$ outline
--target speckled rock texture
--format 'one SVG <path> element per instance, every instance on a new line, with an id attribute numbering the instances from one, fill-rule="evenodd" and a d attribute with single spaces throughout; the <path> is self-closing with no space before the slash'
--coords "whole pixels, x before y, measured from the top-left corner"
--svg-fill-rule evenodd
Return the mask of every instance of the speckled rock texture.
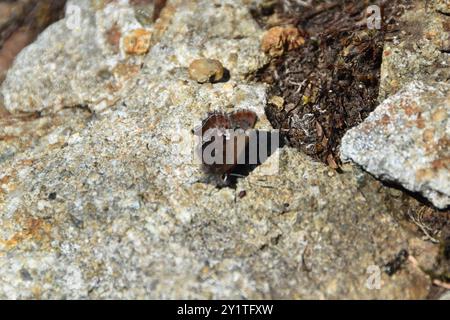
<path id="1" fill-rule="evenodd" d="M 0 158 L 0 298 L 22 298 L 125 298 L 205 298 L 243 299 L 278 298 L 374 298 L 397 299 L 426 298 L 431 281 L 409 262 L 389 277 L 383 269 L 402 250 L 409 250 L 408 236 L 392 217 L 402 209 L 402 197 L 393 197 L 390 190 L 356 167 L 347 164 L 340 174 L 290 148 L 280 149 L 247 177 L 239 180 L 236 189 L 216 187 L 192 159 L 194 138 L 191 131 L 210 110 L 231 111 L 244 108 L 254 110 L 259 116 L 257 128 L 271 129 L 265 116 L 266 86 L 247 79 L 269 59 L 259 48 L 263 32 L 252 18 L 244 1 L 170 1 L 155 24 L 137 25 L 158 33 L 147 54 L 136 56 L 123 55 L 121 46 L 117 53 L 93 42 L 102 28 L 87 24 L 86 30 L 66 29 L 67 18 L 51 26 L 18 59 L 1 90 L 5 97 L 5 105 L 11 112 L 42 111 L 44 118 L 54 116 L 65 123 L 55 122 L 26 144 L 20 145 L 9 155 Z M 188 69 L 190 62 L 199 58 L 217 59 L 230 71 L 228 82 L 200 84 L 190 79 Z M 110 68 L 116 64 L 139 65 L 138 69 L 118 79 L 119 93 L 110 94 L 107 81 L 88 79 L 104 65 Z M 119 5 L 131 7 L 122 1 L 95 7 L 88 1 L 71 1 L 81 6 L 88 16 L 112 16 Z M 114 43 L 122 43 L 123 33 L 114 32 Z M 110 101 L 100 109 L 96 104 L 101 98 Z M 81 104 L 88 108 L 72 108 Z M 77 73 L 69 72 L 74 65 Z"/>
<path id="2" fill-rule="evenodd" d="M 441 296 L 440 300 L 449 300 L 450 302 L 450 291 L 447 291 L 446 293 Z"/>
<path id="3" fill-rule="evenodd" d="M 239 184 L 237 190 L 227 188 L 219 190 L 213 186 L 193 181 L 176 173 L 180 166 L 165 167 L 161 159 L 135 140 L 144 138 L 138 129 L 145 121 L 114 137 L 119 148 L 112 152 L 106 141 L 94 147 L 87 153 L 83 143 L 74 143 L 30 165 L 16 164 L 17 171 L 5 185 L 14 190 L 6 195 L 2 225 L 3 246 L 1 296 L 12 298 L 325 298 L 423 298 L 427 295 L 428 279 L 410 265 L 390 278 L 381 269 L 402 249 L 408 249 L 407 236 L 388 213 L 395 207 L 389 207 L 388 193 L 368 175 L 350 167 L 341 175 L 291 149 L 282 149 L 280 157 L 280 175 L 268 176 L 258 174 L 273 158 Z M 380 290 L 367 288 L 370 267 L 380 267 L 381 285 Z M 107 129 L 109 120 L 104 119 L 98 129 Z M 122 120 L 128 124 L 138 119 L 134 117 Z M 237 196 L 243 189 L 248 194 L 241 199 Z M 96 137 L 86 137 L 86 143 L 91 143 Z"/>
<path id="4" fill-rule="evenodd" d="M 432 0 L 428 1 L 416 0 L 412 9 L 406 11 L 400 20 L 399 31 L 390 41 L 386 42 L 383 54 L 383 61 L 381 69 L 381 76 L 379 102 L 381 103 L 384 99 L 400 90 L 406 85 L 413 80 L 424 81 L 438 81 L 447 82 L 450 77 L 450 17 L 447 13 L 449 4 L 447 0 Z"/>
<path id="5" fill-rule="evenodd" d="M 450 113 L 449 98 L 450 58 L 449 50 L 450 18 L 445 11 L 448 6 L 446 1 L 431 0 L 427 2 L 415 0 L 413 9 L 407 10 L 400 20 L 399 27 L 401 31 L 389 42 L 385 45 L 381 70 L 380 94 L 379 99 L 381 105 L 359 126 L 349 131 L 343 139 L 341 149 L 341 155 L 344 160 L 351 160 L 362 166 L 368 171 L 381 179 L 400 184 L 408 190 L 420 193 L 437 207 L 443 209 L 450 205 L 449 160 L 450 123 L 448 118 Z"/>
<path id="6" fill-rule="evenodd" d="M 449 4 L 448 0 L 434 0 L 433 2 L 434 6 L 437 11 L 442 13 L 449 14 L 450 12 L 450 2 Z"/>
<path id="7" fill-rule="evenodd" d="M 414 192 L 419 192 L 437 207 L 443 209 L 450 205 L 450 84 L 438 83 L 425 84 L 421 82 L 413 82 L 395 95 L 385 100 L 361 125 L 348 131 L 342 140 L 341 153 L 343 160 L 350 160 L 360 165 L 366 170 L 381 179 L 397 183 Z"/>
<path id="8" fill-rule="evenodd" d="M 66 18 L 50 26 L 33 45 L 29 46 L 20 53 L 8 74 L 1 89 L 6 107 L 10 112 L 55 111 L 64 107 L 77 106 L 103 107 L 111 105 L 117 101 L 127 84 L 126 80 L 137 74 L 142 58 L 123 60 L 125 49 L 119 50 L 121 43 L 114 39 L 143 26 L 136 19 L 133 9 L 124 2 L 114 1 L 106 5 L 98 1 L 80 0 L 82 1 L 68 1 Z M 96 10 L 97 5 L 101 7 Z"/>
<path id="9" fill-rule="evenodd" d="M 91 114 L 85 110 L 77 108 L 71 109 L 63 109 L 51 115 L 43 116 L 39 116 L 35 114 L 27 114 L 15 117 L 8 115 L 0 115 L 0 168 L 7 159 L 12 159 L 23 151 L 31 148 L 38 149 L 46 149 L 58 146 L 66 140 L 69 136 L 85 127 Z"/>

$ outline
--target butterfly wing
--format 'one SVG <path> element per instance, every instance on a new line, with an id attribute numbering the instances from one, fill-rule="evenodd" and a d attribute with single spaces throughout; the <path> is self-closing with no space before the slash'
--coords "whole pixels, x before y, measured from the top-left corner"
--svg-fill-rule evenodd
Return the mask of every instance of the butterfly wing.
<path id="1" fill-rule="evenodd" d="M 197 136 L 201 136 L 201 142 L 197 149 L 197 153 L 203 163 L 205 171 L 209 173 L 220 174 L 227 172 L 234 165 L 220 164 L 216 163 L 208 164 L 204 162 L 204 154 L 206 147 L 213 143 L 223 143 L 223 157 L 225 163 L 226 140 L 225 135 L 226 130 L 231 129 L 232 124 L 230 119 L 228 115 L 224 113 L 215 112 L 208 115 L 206 119 L 202 121 L 202 125 L 193 130 Z M 217 142 L 216 139 L 220 139 Z"/>
<path id="2" fill-rule="evenodd" d="M 205 148 L 212 142 L 212 139 L 221 139 L 216 142 L 223 144 L 223 154 L 224 164 L 204 164 L 204 168 L 207 172 L 217 174 L 222 174 L 230 172 L 237 164 L 237 160 L 245 150 L 248 140 L 244 133 L 240 136 L 233 135 L 231 139 L 227 139 L 224 134 L 218 136 L 218 132 L 223 133 L 231 129 L 240 129 L 245 130 L 253 128 L 257 120 L 257 115 L 253 111 L 242 110 L 229 114 L 215 112 L 209 115 L 202 123 L 201 127 L 194 129 L 195 134 L 202 137 L 202 141 L 201 145 L 197 150 L 202 160 Z M 227 157 L 226 152 L 228 147 L 228 150 L 234 149 L 233 161 L 230 163 L 226 162 Z M 237 139 L 245 139 L 245 144 L 237 143 Z"/>
<path id="3" fill-rule="evenodd" d="M 255 112 L 247 110 L 240 110 L 231 114 L 230 117 L 232 127 L 235 129 L 239 128 L 244 130 L 251 129 L 255 126 L 257 120 L 257 116 Z"/>

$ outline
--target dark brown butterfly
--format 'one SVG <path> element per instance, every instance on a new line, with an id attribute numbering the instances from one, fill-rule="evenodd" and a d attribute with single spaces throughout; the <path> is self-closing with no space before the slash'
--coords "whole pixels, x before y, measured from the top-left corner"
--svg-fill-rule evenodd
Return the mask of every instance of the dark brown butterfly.
<path id="1" fill-rule="evenodd" d="M 201 142 L 197 147 L 197 154 L 202 160 L 203 165 L 206 172 L 214 174 L 229 174 L 237 164 L 241 156 L 245 154 L 245 150 L 247 146 L 249 138 L 244 131 L 254 127 L 257 120 L 257 115 L 253 111 L 245 110 L 241 110 L 231 113 L 226 113 L 216 112 L 209 114 L 207 118 L 202 121 L 202 125 L 194 130 L 194 134 L 201 137 Z M 223 161 L 215 162 L 209 162 L 205 161 L 205 151 L 214 146 L 219 146 L 218 150 L 223 152 L 222 157 Z M 227 158 L 227 147 L 229 151 L 234 148 L 234 153 Z"/>

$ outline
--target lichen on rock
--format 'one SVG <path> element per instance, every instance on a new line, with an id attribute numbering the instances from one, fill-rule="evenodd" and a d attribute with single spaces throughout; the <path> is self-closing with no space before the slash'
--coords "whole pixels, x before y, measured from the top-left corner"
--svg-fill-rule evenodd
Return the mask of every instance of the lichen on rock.
<path id="1" fill-rule="evenodd" d="M 443 83 L 432 83 L 412 82 L 396 94 L 385 100 L 361 125 L 348 131 L 342 140 L 341 151 L 343 160 L 351 160 L 362 166 L 368 171 L 381 179 L 400 184 L 410 191 L 419 192 L 428 199 L 437 207 L 443 209 L 450 205 L 450 111 L 449 107 L 450 85 Z"/>

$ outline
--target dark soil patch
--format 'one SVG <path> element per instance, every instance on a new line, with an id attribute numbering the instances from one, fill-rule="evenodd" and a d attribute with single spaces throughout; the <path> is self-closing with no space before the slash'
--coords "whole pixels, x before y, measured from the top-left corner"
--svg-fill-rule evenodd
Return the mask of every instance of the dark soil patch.
<path id="1" fill-rule="evenodd" d="M 281 96 L 285 100 L 282 108 L 269 104 L 266 109 L 266 113 L 274 128 L 281 129 L 283 136 L 288 144 L 321 161 L 337 169 L 340 163 L 338 152 L 341 139 L 346 131 L 362 122 L 377 105 L 382 54 L 384 42 L 396 32 L 398 28 L 396 20 L 410 1 L 406 0 L 381 1 L 382 19 L 381 30 L 368 30 L 366 16 L 368 6 L 372 5 L 374 1 L 350 0 L 335 0 L 325 1 L 313 0 L 311 6 L 302 6 L 293 1 L 270 1 L 253 11 L 254 18 L 266 29 L 278 25 L 294 25 L 306 35 L 306 43 L 298 49 L 286 53 L 273 61 L 257 74 L 257 79 L 271 85 L 270 96 Z"/>

